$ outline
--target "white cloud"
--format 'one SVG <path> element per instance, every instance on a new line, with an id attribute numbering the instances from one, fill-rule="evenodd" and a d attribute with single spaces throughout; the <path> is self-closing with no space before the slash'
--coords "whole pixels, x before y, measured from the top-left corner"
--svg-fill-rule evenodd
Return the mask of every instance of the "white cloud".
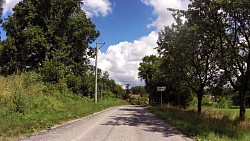
<path id="1" fill-rule="evenodd" d="M 112 12 L 111 3 L 109 0 L 83 0 L 84 5 L 83 5 L 82 9 L 86 11 L 86 12 L 89 17 L 96 16 L 106 16 L 110 13 Z M 3 15 L 5 15 L 9 12 L 11 13 L 13 12 L 12 9 L 17 3 L 21 1 L 22 0 L 6 0 L 3 11 Z"/>
<path id="2" fill-rule="evenodd" d="M 160 30 L 164 29 L 164 26 L 168 26 L 175 22 L 172 16 L 170 11 L 167 10 L 167 8 L 183 9 L 183 10 L 188 8 L 189 0 L 141 0 L 144 4 L 148 6 L 152 6 L 154 10 L 154 13 L 157 17 L 157 19 L 153 22 L 149 24 L 148 23 L 148 27 L 157 27 L 158 30 Z"/>
<path id="3" fill-rule="evenodd" d="M 105 17 L 106 16 L 112 12 L 111 3 L 109 0 L 83 0 L 83 4 L 84 3 L 82 7 L 86 12 L 89 17 L 90 17 L 97 16 L 95 17 L 101 16 Z"/>
<path id="4" fill-rule="evenodd" d="M 148 25 L 148 27 L 156 27 L 157 29 L 156 31 L 152 31 L 148 36 L 145 36 L 133 42 L 122 42 L 118 44 L 109 47 L 106 53 L 100 53 L 99 62 L 99 68 L 106 71 L 110 72 L 110 78 L 114 79 L 117 82 L 123 84 L 129 83 L 133 85 L 141 85 L 140 81 L 138 78 L 138 68 L 141 61 L 142 63 L 142 58 L 147 55 L 158 54 L 154 48 L 157 46 L 156 42 L 158 38 L 157 32 L 163 29 L 165 25 L 170 25 L 175 22 L 171 14 L 167 9 L 168 8 L 187 9 L 188 5 L 188 0 L 183 1 L 181 0 L 141 0 L 144 4 L 148 6 L 152 6 L 154 10 L 152 13 L 156 15 L 157 19 Z"/>
<path id="5" fill-rule="evenodd" d="M 174 21 L 170 13 L 167 9 L 168 8 L 187 9 L 188 1 L 189 0 L 141 0 L 141 2 L 148 6 L 150 6 L 154 8 L 153 14 L 157 17 L 156 20 L 149 24 L 148 23 L 148 27 L 156 27 L 158 31 L 152 31 L 150 34 L 132 42 L 128 42 L 126 41 L 118 43 L 120 44 L 109 46 L 105 54 L 100 52 L 99 51 L 98 62 L 99 60 L 98 67 L 105 71 L 108 71 L 110 75 L 110 78 L 114 79 L 117 83 L 124 84 L 129 83 L 133 85 L 141 85 L 140 81 L 138 78 L 138 68 L 141 61 L 144 56 L 158 53 L 153 48 L 157 46 L 156 43 L 158 36 L 157 32 L 163 29 L 165 25 L 171 25 Z M 111 3 L 109 0 L 83 0 L 84 3 L 83 8 L 85 10 L 89 17 L 98 16 L 106 16 L 112 12 Z M 12 8 L 21 0 L 6 0 L 6 3 L 4 7 L 4 14 L 12 11 Z M 92 63 L 95 60 L 91 60 Z"/>
<path id="6" fill-rule="evenodd" d="M 118 43 L 120 44 L 110 46 L 107 50 L 106 53 L 103 53 L 99 52 L 98 61 L 98 68 L 100 68 L 105 71 L 108 71 L 110 75 L 110 78 L 114 79 L 117 83 L 121 84 L 125 84 L 128 83 L 134 85 L 141 85 L 140 80 L 139 78 L 138 80 L 138 70 L 140 62 L 142 62 L 142 58 L 146 55 L 158 54 L 154 48 L 158 45 L 156 45 L 156 42 L 158 38 L 158 33 L 154 31 L 150 33 L 150 34 L 132 42 L 128 42 L 126 41 Z M 93 59 L 92 62 L 94 61 Z"/>
<path id="7" fill-rule="evenodd" d="M 12 11 L 13 13 L 12 8 L 14 8 L 14 7 L 17 3 L 21 1 L 22 0 L 6 0 L 6 2 L 4 6 L 3 7 L 3 15 L 5 15 L 9 12 L 11 12 L 12 14 Z"/>

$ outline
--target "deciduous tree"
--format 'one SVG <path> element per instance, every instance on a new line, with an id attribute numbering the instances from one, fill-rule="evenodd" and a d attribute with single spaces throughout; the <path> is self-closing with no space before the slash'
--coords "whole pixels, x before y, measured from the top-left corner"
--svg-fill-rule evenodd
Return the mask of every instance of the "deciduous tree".
<path id="1" fill-rule="evenodd" d="M 206 1 L 198 0 L 193 0 L 189 10 L 192 12 L 192 17 L 198 19 L 195 24 L 206 33 L 210 33 L 207 37 L 214 37 L 217 41 L 215 46 L 217 59 L 217 64 L 223 72 L 223 74 L 234 89 L 239 92 L 240 102 L 240 119 L 244 119 L 245 113 L 245 100 L 248 89 L 250 82 L 250 56 L 249 52 L 250 46 L 250 12 L 249 10 L 250 6 L 250 2 L 247 0 L 241 0 L 237 1 L 231 0 Z"/>
<path id="2" fill-rule="evenodd" d="M 99 31 L 96 31 L 95 26 L 82 10 L 81 7 L 81 0 L 66 0 L 62 1 L 52 0 L 53 1 L 43 0 L 39 1 L 35 0 L 25 0 L 18 3 L 13 10 L 14 12 L 12 16 L 8 17 L 6 21 L 3 25 L 3 27 L 6 31 L 7 37 L 2 53 L 1 66 L 3 66 L 4 71 L 1 73 L 9 74 L 20 71 L 24 71 L 28 69 L 34 69 L 44 65 L 44 61 L 51 60 L 64 64 L 68 68 L 64 71 L 70 71 L 74 74 L 79 74 L 84 72 L 85 67 L 88 62 L 88 56 L 91 51 L 89 44 L 93 42 L 99 35 Z"/>

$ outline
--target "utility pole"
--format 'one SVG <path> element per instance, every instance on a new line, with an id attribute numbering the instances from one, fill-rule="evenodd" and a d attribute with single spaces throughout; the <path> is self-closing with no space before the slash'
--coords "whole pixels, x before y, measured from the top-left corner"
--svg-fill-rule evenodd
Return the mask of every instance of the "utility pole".
<path id="1" fill-rule="evenodd" d="M 98 67 L 97 66 L 98 52 L 99 48 L 98 50 L 98 45 L 102 45 L 102 46 L 106 43 L 104 42 L 97 42 L 96 45 L 96 53 L 95 66 L 95 96 L 94 94 L 95 99 L 95 103 L 97 103 L 97 87 L 98 89 L 97 82 L 98 84 L 97 79 Z"/>

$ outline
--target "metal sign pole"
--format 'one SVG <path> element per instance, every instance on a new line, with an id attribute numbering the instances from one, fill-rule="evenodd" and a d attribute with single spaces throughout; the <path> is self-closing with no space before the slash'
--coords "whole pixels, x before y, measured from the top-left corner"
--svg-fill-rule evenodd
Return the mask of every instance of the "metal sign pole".
<path id="1" fill-rule="evenodd" d="M 162 106 L 162 102 L 163 104 L 162 97 L 162 92 L 166 90 L 166 86 L 162 86 L 164 87 L 157 87 L 157 91 L 160 91 L 161 93 L 161 108 Z"/>

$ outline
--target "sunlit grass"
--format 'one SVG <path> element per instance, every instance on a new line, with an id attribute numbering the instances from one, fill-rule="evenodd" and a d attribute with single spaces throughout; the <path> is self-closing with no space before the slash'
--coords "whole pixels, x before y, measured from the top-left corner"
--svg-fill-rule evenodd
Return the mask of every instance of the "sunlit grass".
<path id="1" fill-rule="evenodd" d="M 223 112 L 226 114 L 229 114 L 235 117 L 239 116 L 239 113 L 240 109 L 215 109 Z M 246 108 L 245 118 L 246 116 L 246 118 L 250 118 L 250 109 L 248 108 Z"/>
<path id="2" fill-rule="evenodd" d="M 80 118 L 94 113 L 113 106 L 123 105 L 126 104 L 124 101 L 117 99 L 104 100 L 99 102 L 95 105 L 92 99 L 83 97 L 79 95 L 73 94 L 62 84 L 55 85 L 51 84 L 45 84 L 39 80 L 37 74 L 33 73 L 27 73 L 27 74 L 8 76 L 10 77 L 4 77 L 0 76 L 0 89 L 1 87 L 0 94 L 0 140 L 15 140 L 25 136 L 32 135 L 32 133 L 42 130 L 50 129 L 52 126 L 66 122 L 70 120 Z"/>
<path id="3" fill-rule="evenodd" d="M 188 109 L 181 109 L 173 107 L 168 106 L 164 106 L 164 108 L 156 107 L 149 107 L 149 111 L 150 110 L 168 123 L 174 126 L 188 136 L 189 136 L 196 140 L 203 141 L 240 141 L 250 141 L 250 134 L 248 133 L 250 130 L 250 120 L 248 119 L 243 122 L 239 122 L 236 117 L 232 114 L 226 112 L 237 112 L 233 110 L 224 111 L 220 109 L 203 108 L 203 112 L 202 115 L 197 115 L 196 110 L 192 109 L 194 108 Z"/>

